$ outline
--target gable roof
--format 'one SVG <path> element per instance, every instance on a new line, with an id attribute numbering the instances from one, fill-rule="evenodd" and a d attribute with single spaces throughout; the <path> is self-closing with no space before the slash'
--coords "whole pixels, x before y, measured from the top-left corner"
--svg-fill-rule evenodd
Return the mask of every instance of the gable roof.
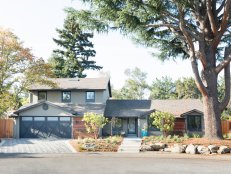
<path id="1" fill-rule="evenodd" d="M 202 114 L 203 112 L 203 105 L 201 100 L 197 99 L 180 99 L 178 100 L 152 100 L 152 107 L 159 111 L 172 113 L 175 117 L 179 117 L 183 116 L 192 112 L 197 112 Z"/>
<path id="2" fill-rule="evenodd" d="M 71 116 L 82 116 L 87 112 L 93 112 L 97 114 L 104 114 L 105 104 L 70 104 L 58 103 L 54 103 L 47 101 L 40 101 L 42 102 L 34 103 L 26 105 L 23 106 L 16 111 L 15 110 L 14 114 L 18 114 L 22 112 L 36 107 L 41 105 L 45 103 L 49 105 L 60 109 L 71 114 Z"/>
<path id="3" fill-rule="evenodd" d="M 140 117 L 145 116 L 149 114 L 154 111 L 151 104 L 151 100 L 107 100 L 106 107 L 104 113 L 105 117 Z"/>
<path id="4" fill-rule="evenodd" d="M 30 86 L 29 90 L 31 91 L 36 90 L 68 90 L 72 89 L 85 90 L 103 90 L 107 89 L 108 86 L 110 90 L 110 80 L 111 79 L 103 77 L 105 78 L 53 78 L 49 80 L 51 80 L 58 85 L 56 86 L 58 87 L 52 87 L 47 85 L 35 84 L 31 86 Z"/>
<path id="5" fill-rule="evenodd" d="M 202 102 L 198 99 L 181 99 L 177 100 L 108 100 L 106 104 L 106 109 L 105 107 L 104 115 L 107 117 L 140 117 L 148 115 L 154 111 L 156 110 L 159 111 L 172 113 L 175 117 L 181 117 L 190 113 L 195 112 L 202 114 L 203 114 L 203 107 Z"/>

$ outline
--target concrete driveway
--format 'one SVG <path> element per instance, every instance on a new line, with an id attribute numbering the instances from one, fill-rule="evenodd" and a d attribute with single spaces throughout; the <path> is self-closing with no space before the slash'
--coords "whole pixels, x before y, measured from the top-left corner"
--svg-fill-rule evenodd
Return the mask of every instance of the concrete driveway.
<path id="1" fill-rule="evenodd" d="M 68 140 L 62 139 L 57 139 L 53 140 L 49 139 L 4 139 L 0 146 L 0 153 L 71 153 L 75 152 L 74 150 L 68 142 Z"/>

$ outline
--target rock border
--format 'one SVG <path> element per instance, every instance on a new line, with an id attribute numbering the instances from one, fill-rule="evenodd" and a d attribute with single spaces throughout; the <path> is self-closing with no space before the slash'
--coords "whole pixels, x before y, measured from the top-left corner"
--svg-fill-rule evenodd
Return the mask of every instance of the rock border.
<path id="1" fill-rule="evenodd" d="M 231 153 L 231 148 L 227 146 L 223 146 L 211 145 L 208 146 L 191 144 L 188 145 L 178 144 L 169 145 L 165 143 L 154 143 L 149 145 L 145 144 L 141 145 L 140 150 L 140 152 L 151 151 L 158 151 L 175 153 L 179 153 L 194 154 L 203 154 L 207 155 L 212 154 L 224 154 Z"/>

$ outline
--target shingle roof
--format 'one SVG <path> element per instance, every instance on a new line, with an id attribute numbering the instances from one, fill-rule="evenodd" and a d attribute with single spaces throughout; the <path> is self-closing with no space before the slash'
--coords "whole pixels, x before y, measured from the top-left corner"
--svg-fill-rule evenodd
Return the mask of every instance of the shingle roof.
<path id="1" fill-rule="evenodd" d="M 35 84 L 30 87 L 29 90 L 57 90 L 63 89 L 61 90 L 72 89 L 77 89 L 84 90 L 82 89 L 91 90 L 102 90 L 107 89 L 107 87 L 110 82 L 109 83 L 109 78 L 52 78 L 54 79 L 50 79 L 57 84 L 57 87 L 53 88 L 49 86 L 45 85 Z"/>
<path id="2" fill-rule="evenodd" d="M 56 103 L 56 105 L 60 106 L 62 108 L 70 111 L 71 112 L 75 115 L 79 116 L 83 116 L 84 114 L 84 113 L 88 112 L 92 112 L 98 114 L 104 114 L 105 106 L 105 104 L 98 104 L 94 103 L 88 104 L 66 104 Z"/>
<path id="3" fill-rule="evenodd" d="M 105 110 L 104 115 L 107 117 L 141 117 L 149 114 L 155 110 L 172 113 L 175 117 L 180 117 L 192 111 L 197 111 L 195 112 L 203 113 L 203 107 L 202 102 L 198 99 L 182 99 L 180 100 L 109 100 L 107 101 Z"/>
<path id="4" fill-rule="evenodd" d="M 194 110 L 194 111 L 203 113 L 203 105 L 201 100 L 197 99 L 182 99 L 178 100 L 152 100 L 152 106 L 154 109 L 159 111 L 172 113 L 174 116 L 178 117 L 182 116 L 187 113 Z"/>
<path id="5" fill-rule="evenodd" d="M 105 117 L 141 117 L 147 115 L 153 111 L 153 110 L 151 107 L 151 100 L 108 100 L 106 104 L 105 112 L 104 113 Z"/>
<path id="6" fill-rule="evenodd" d="M 54 107 L 56 107 L 65 111 L 69 113 L 74 116 L 74 115 L 78 116 L 82 116 L 87 112 L 93 112 L 97 114 L 104 114 L 105 104 L 98 104 L 94 103 L 90 104 L 70 104 L 58 103 L 54 103 L 47 101 L 42 101 L 42 102 L 30 104 L 23 106 L 13 113 L 17 114 L 26 110 L 28 110 L 32 108 L 36 107 L 45 103 Z"/>

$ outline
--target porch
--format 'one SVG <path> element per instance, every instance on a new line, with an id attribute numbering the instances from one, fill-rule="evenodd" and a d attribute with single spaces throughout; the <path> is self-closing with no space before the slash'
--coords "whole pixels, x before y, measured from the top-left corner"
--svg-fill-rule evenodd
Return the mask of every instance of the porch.
<path id="1" fill-rule="evenodd" d="M 141 137 L 141 132 L 143 127 L 144 128 L 147 124 L 147 120 L 146 118 L 130 117 L 112 117 L 114 118 L 109 118 L 109 120 L 108 124 L 104 126 L 103 131 L 103 136 L 114 135 L 121 135 L 127 137 Z"/>

